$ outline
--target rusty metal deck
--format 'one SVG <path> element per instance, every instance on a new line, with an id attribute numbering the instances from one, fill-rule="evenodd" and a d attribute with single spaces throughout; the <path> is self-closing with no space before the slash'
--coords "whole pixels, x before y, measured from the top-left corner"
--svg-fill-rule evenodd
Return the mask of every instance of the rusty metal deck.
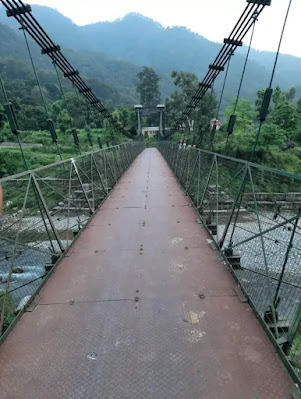
<path id="1" fill-rule="evenodd" d="M 123 177 L 101 209 L 78 239 L 41 292 L 39 304 L 33 312 L 25 313 L 0 349 L 0 399 L 195 399 L 290 399 L 294 385 L 248 304 L 241 302 L 235 291 L 236 284 L 219 257 L 218 252 L 212 250 L 207 232 L 197 221 L 197 216 L 159 152 L 149 148 L 141 154 Z"/>

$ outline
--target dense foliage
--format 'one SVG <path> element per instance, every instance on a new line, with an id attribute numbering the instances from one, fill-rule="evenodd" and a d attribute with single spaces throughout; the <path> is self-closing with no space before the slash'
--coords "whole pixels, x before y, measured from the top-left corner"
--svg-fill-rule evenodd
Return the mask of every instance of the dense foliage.
<path id="1" fill-rule="evenodd" d="M 196 74 L 192 73 L 172 71 L 172 76 L 175 85 L 177 89 L 172 94 L 166 101 L 166 107 L 167 123 L 171 127 L 174 122 L 180 115 L 188 101 L 195 91 L 198 85 L 198 79 Z M 190 143 L 201 145 L 200 140 L 201 132 L 207 131 L 211 120 L 214 114 L 216 108 L 217 102 L 214 95 L 211 93 L 207 93 L 183 126 L 183 130 L 189 131 L 188 135 L 189 137 Z M 175 138 L 179 138 L 178 134 Z"/>
<path id="2" fill-rule="evenodd" d="M 296 90 L 293 88 L 287 92 L 282 91 L 278 85 L 274 91 L 268 119 L 264 124 L 261 130 L 253 161 L 258 163 L 267 165 L 294 173 L 301 174 L 301 99 L 295 104 L 294 99 Z M 227 134 L 226 129 L 230 116 L 233 112 L 234 102 L 225 109 L 223 126 L 216 136 L 215 145 L 215 149 L 221 153 L 248 160 L 253 148 L 259 124 L 257 117 L 262 100 L 264 90 L 259 90 L 257 94 L 257 98 L 254 104 L 246 99 L 240 99 L 236 111 L 237 119 L 234 132 L 227 144 Z M 206 135 L 211 135 L 208 131 Z"/>
<path id="3" fill-rule="evenodd" d="M 144 66 L 141 72 L 139 72 L 137 76 L 139 80 L 137 86 L 137 91 L 140 96 L 140 103 L 145 107 L 155 107 L 159 104 L 160 100 L 160 96 L 159 82 L 160 80 L 154 69 Z"/>

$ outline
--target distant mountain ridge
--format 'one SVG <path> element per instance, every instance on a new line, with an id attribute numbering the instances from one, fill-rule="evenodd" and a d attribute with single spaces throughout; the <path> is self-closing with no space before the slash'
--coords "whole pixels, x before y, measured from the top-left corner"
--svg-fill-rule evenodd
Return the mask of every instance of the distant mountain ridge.
<path id="1" fill-rule="evenodd" d="M 164 28 L 159 23 L 139 14 L 131 13 L 122 18 L 112 22 L 101 22 L 84 26 L 78 26 L 54 9 L 35 5 L 33 9 L 33 13 L 55 42 L 59 43 L 63 49 L 72 49 L 77 60 L 89 53 L 96 57 L 100 70 L 106 65 L 106 76 L 109 84 L 115 81 L 117 90 L 122 82 L 116 80 L 119 72 L 123 77 L 127 66 L 129 75 L 125 87 L 132 87 L 133 96 L 136 79 L 135 75 L 142 65 L 151 66 L 156 70 L 161 78 L 161 82 L 163 98 L 171 93 L 173 87 L 170 77 L 172 70 L 182 70 L 196 73 L 201 80 L 208 69 L 208 65 L 214 60 L 222 44 L 212 42 L 201 36 L 183 27 Z M 255 98 L 257 90 L 268 85 L 271 69 L 276 54 L 269 52 L 260 52 L 252 49 L 241 96 L 251 99 Z M 274 82 L 278 84 L 285 90 L 293 86 L 297 88 L 297 97 L 301 97 L 301 84 L 300 79 L 301 59 L 288 55 L 280 55 Z M 241 49 L 235 56 L 230 69 L 229 78 L 225 93 L 225 102 L 236 95 L 238 85 L 244 61 L 245 49 Z M 0 11 L 0 22 L 14 28 L 18 26 L 15 21 L 6 17 L 3 8 Z M 79 64 L 86 64 L 85 73 L 89 72 L 88 57 L 86 61 L 82 60 Z M 222 76 L 216 84 L 217 91 L 221 87 Z M 94 63 L 92 70 L 97 74 L 97 67 Z M 0 43 L 0 53 L 3 47 Z M 110 74 L 116 77 L 109 78 Z"/>

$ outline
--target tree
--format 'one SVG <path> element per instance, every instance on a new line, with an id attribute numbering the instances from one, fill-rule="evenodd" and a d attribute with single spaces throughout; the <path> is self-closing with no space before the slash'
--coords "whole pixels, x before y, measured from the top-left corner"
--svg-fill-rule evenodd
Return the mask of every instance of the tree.
<path id="1" fill-rule="evenodd" d="M 71 119 L 66 109 L 65 109 L 61 111 L 57 118 L 57 124 L 60 130 L 64 133 L 71 127 Z"/>
<path id="2" fill-rule="evenodd" d="M 278 84 L 274 90 L 272 97 L 273 103 L 276 108 L 280 103 L 281 103 L 286 100 L 286 93 L 282 92 L 279 86 Z"/>
<path id="3" fill-rule="evenodd" d="M 296 93 L 296 89 L 293 87 L 286 93 L 286 97 L 288 101 L 293 101 L 295 97 Z"/>
<path id="4" fill-rule="evenodd" d="M 278 85 L 273 96 L 274 107 L 271 112 L 271 119 L 272 123 L 273 123 L 286 131 L 287 139 L 290 140 L 293 133 L 296 130 L 298 122 L 298 117 L 297 112 L 295 107 L 287 98 L 286 94 L 279 89 Z"/>
<path id="5" fill-rule="evenodd" d="M 154 69 L 144 66 L 141 72 L 137 74 L 138 79 L 138 83 L 136 87 L 137 91 L 140 96 L 140 100 L 141 104 L 145 107 L 156 107 L 160 101 L 159 78 Z"/>
<path id="6" fill-rule="evenodd" d="M 31 91 L 31 97 L 35 100 L 37 104 L 41 103 L 42 99 L 40 90 L 38 86 L 34 86 Z M 46 88 L 42 87 L 41 86 L 41 90 L 44 97 L 45 101 L 49 98 L 49 94 Z"/>
<path id="7" fill-rule="evenodd" d="M 235 130 L 241 130 L 249 132 L 254 129 L 254 121 L 256 114 L 254 107 L 249 100 L 241 98 L 238 101 L 235 114 L 237 119 L 236 118 Z M 233 112 L 234 105 L 236 100 L 233 99 L 230 106 L 226 107 L 224 111 L 225 125 L 227 125 L 229 120 L 230 116 Z"/>
<path id="8" fill-rule="evenodd" d="M 228 154 L 236 157 L 248 159 L 251 151 L 254 144 L 255 134 L 255 124 L 254 122 L 256 114 L 255 108 L 251 102 L 246 99 L 240 98 L 238 101 L 235 114 L 237 119 L 236 120 L 235 129 L 229 141 Z M 230 116 L 233 112 L 233 110 L 236 99 L 233 99 L 230 106 L 226 107 L 224 111 L 224 118 L 225 116 L 224 126 L 227 126 Z M 217 143 L 217 149 L 222 152 L 226 149 L 225 148 L 227 133 L 222 132 L 223 136 L 223 140 L 221 139 L 221 143 Z M 220 135 L 218 133 L 218 138 Z"/>
<path id="9" fill-rule="evenodd" d="M 265 92 L 265 89 L 261 89 L 257 91 L 257 97 L 255 101 L 255 109 L 257 113 L 259 113 L 261 109 L 262 104 Z"/>
<path id="10" fill-rule="evenodd" d="M 287 138 L 287 134 L 285 130 L 276 125 L 272 123 L 265 123 L 262 128 L 258 143 L 257 150 L 263 153 L 271 153 L 274 151 L 281 150 Z"/>
<path id="11" fill-rule="evenodd" d="M 198 79 L 196 74 L 194 73 L 185 72 L 181 71 L 180 72 L 174 71 L 173 71 L 171 75 L 171 76 L 174 80 L 174 85 L 180 88 L 183 101 L 183 102 L 187 102 L 188 98 L 189 100 L 196 90 L 198 85 Z"/>
<path id="12" fill-rule="evenodd" d="M 299 118 L 301 118 L 301 99 L 299 99 L 296 106 L 296 111 Z"/>
<path id="13" fill-rule="evenodd" d="M 171 77 L 174 79 L 174 85 L 178 88 L 166 101 L 166 110 L 167 120 L 169 125 L 173 124 L 181 114 L 185 106 L 195 92 L 199 84 L 197 75 L 193 73 L 172 71 Z M 194 141 L 197 145 L 199 141 L 201 131 L 209 130 L 209 123 L 214 115 L 217 103 L 216 99 L 211 93 L 207 93 L 199 103 L 193 112 L 191 112 L 189 119 L 187 117 L 186 127 L 188 130 L 189 126 L 193 120 L 193 132 L 190 133 L 190 139 Z"/>

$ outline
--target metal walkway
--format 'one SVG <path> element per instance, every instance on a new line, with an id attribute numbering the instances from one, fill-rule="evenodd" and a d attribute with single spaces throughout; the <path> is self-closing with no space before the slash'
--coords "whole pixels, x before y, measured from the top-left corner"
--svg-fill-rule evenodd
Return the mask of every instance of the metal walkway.
<path id="1" fill-rule="evenodd" d="M 0 399 L 166 399 L 290 399 L 294 385 L 249 306 L 241 301 L 235 291 L 236 284 L 219 257 L 218 252 L 212 250 L 207 232 L 197 221 L 197 216 L 159 152 L 150 148 L 141 154 L 120 181 L 110 196 L 67 254 L 40 294 L 39 302 L 33 311 L 25 313 L 0 349 Z"/>

